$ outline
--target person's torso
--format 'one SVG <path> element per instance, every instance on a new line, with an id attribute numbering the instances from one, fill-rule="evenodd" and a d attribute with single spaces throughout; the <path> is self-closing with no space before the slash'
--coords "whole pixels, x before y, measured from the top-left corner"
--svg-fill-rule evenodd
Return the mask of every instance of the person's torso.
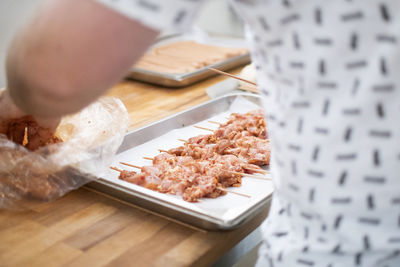
<path id="1" fill-rule="evenodd" d="M 288 225 L 279 222 L 266 230 L 271 235 L 285 227 L 290 227 L 291 237 L 297 237 L 311 246 L 320 243 L 321 248 L 332 251 L 340 244 L 340 249 L 354 252 L 375 249 L 396 249 L 400 246 L 400 72 L 400 9 L 400 1 L 309 1 L 233 0 L 233 5 L 244 19 L 248 27 L 247 37 L 251 44 L 252 59 L 256 66 L 258 83 L 266 111 L 272 146 L 272 166 L 275 183 L 275 194 L 281 207 L 272 217 L 286 216 Z"/>

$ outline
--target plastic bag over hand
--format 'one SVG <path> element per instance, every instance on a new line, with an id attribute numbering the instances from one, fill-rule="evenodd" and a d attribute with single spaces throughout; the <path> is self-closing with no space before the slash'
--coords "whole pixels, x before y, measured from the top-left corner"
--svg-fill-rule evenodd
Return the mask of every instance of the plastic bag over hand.
<path id="1" fill-rule="evenodd" d="M 0 208 L 15 209 L 20 209 L 27 205 L 34 203 L 53 200 L 67 193 L 104 174 L 123 139 L 129 123 L 128 113 L 120 100 L 108 97 L 103 98 L 76 114 L 63 118 L 55 135 L 63 140 L 62 142 L 41 147 L 34 151 L 30 151 L 26 148 L 7 139 L 4 134 L 0 134 Z"/>

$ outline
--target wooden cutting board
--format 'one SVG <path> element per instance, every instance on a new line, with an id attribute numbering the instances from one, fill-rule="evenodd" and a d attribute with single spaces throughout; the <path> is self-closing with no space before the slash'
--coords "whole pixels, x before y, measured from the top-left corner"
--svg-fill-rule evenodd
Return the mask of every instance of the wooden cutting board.
<path id="1" fill-rule="evenodd" d="M 91 191 L 85 188 L 81 188 L 70 193 L 56 201 L 39 205 L 23 212 L 0 211 L 0 266 L 7 266 L 200 266 L 209 266 L 233 247 L 256 228 L 266 216 L 268 211 L 266 210 L 249 222 L 236 230 L 227 232 L 208 232 L 178 223 Z M 209 100 L 204 90 L 209 86 L 226 78 L 216 77 L 186 88 L 171 89 L 130 81 L 121 82 L 107 94 L 121 98 L 128 110 L 131 120 L 131 130 Z"/>

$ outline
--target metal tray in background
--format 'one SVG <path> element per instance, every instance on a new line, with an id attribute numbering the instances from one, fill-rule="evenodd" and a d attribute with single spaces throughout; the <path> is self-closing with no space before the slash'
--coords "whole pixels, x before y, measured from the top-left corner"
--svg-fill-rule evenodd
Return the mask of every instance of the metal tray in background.
<path id="1" fill-rule="evenodd" d="M 163 196 L 163 198 L 155 197 L 153 191 L 144 188 L 140 190 L 127 186 L 123 186 L 119 181 L 113 181 L 109 179 L 101 178 L 88 184 L 89 187 L 130 203 L 134 204 L 172 218 L 204 229 L 215 230 L 227 230 L 236 228 L 248 221 L 269 205 L 271 195 L 270 193 L 260 196 L 250 207 L 243 211 L 234 218 L 227 220 L 222 219 L 206 212 L 200 212 L 189 205 L 178 204 L 167 199 L 172 196 L 156 193 Z M 145 143 L 175 129 L 181 128 L 185 125 L 192 125 L 228 110 L 232 102 L 239 96 L 241 96 L 259 105 L 260 100 L 258 96 L 247 94 L 235 94 L 221 97 L 210 101 L 159 121 L 131 132 L 126 135 L 117 155 L 137 146 Z"/>
<path id="2" fill-rule="evenodd" d="M 196 82 L 207 78 L 213 76 L 218 75 L 214 72 L 209 70 L 208 68 L 216 68 L 224 71 L 247 64 L 251 61 L 249 53 L 233 57 L 232 57 L 196 70 L 192 72 L 176 74 L 158 72 L 135 67 L 132 68 L 130 72 L 128 72 L 127 77 L 137 80 L 160 85 L 168 87 L 182 87 L 187 86 Z M 163 38 L 162 41 L 156 43 L 153 47 L 155 47 L 167 43 L 175 41 L 186 40 L 192 40 L 192 38 L 185 38 L 179 35 L 172 35 L 171 37 Z M 208 44 L 217 45 L 214 43 L 210 43 Z"/>

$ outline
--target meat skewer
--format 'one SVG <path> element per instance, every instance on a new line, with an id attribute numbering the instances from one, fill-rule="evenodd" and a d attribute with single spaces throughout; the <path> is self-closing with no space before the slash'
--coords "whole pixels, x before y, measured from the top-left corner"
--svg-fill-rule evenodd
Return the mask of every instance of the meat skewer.
<path id="1" fill-rule="evenodd" d="M 263 173 L 267 174 L 269 172 L 267 171 L 262 169 L 258 166 L 254 164 L 246 162 L 242 159 L 233 155 L 225 154 L 227 155 L 220 155 L 213 153 L 212 157 L 206 158 L 195 158 L 194 159 L 192 155 L 178 155 L 174 153 L 171 153 L 171 150 L 168 151 L 164 153 L 166 153 L 172 155 L 176 157 L 189 157 L 193 160 L 206 160 L 204 161 L 212 160 L 210 161 L 216 160 L 224 160 L 221 158 L 225 158 L 225 160 L 231 161 L 230 164 L 232 164 L 240 166 L 241 168 L 242 169 L 250 171 L 253 173 Z M 154 161 L 155 158 L 145 157 L 142 158 L 144 159 Z M 229 156 L 234 158 L 235 159 L 229 158 L 229 157 Z M 219 155 L 220 159 L 217 158 Z"/>
<path id="2" fill-rule="evenodd" d="M 59 143 L 63 141 L 55 135 L 53 131 L 47 128 L 41 127 L 33 117 L 29 115 L 22 117 L 4 120 L 1 124 L 0 130 L 0 134 L 4 134 L 9 140 L 21 145 L 31 151 L 34 151 L 44 146 Z"/>
<path id="3" fill-rule="evenodd" d="M 190 202 L 196 202 L 198 198 L 205 197 L 214 198 L 227 193 L 218 188 L 222 186 L 215 177 L 208 175 L 202 175 L 195 170 L 197 169 L 189 164 L 193 161 L 191 157 L 178 157 L 164 153 L 156 156 L 153 160 L 153 166 L 145 166 L 141 167 L 141 173 L 132 172 L 131 175 L 124 175 L 127 173 L 122 173 L 119 178 L 126 181 L 143 186 L 150 189 L 158 191 L 162 193 L 166 193 L 182 195 L 183 199 Z"/>
<path id="4" fill-rule="evenodd" d="M 244 197 L 251 198 L 251 196 L 246 194 L 233 191 L 226 189 L 222 187 L 216 187 L 217 189 L 227 193 L 230 193 L 238 195 Z M 119 169 L 119 168 L 111 166 L 110 169 L 120 172 L 120 174 L 127 173 L 129 173 L 129 171 Z M 122 162 L 120 163 L 126 165 L 131 166 L 135 166 L 126 163 L 122 163 Z M 196 200 L 197 202 L 197 199 Z"/>
<path id="5" fill-rule="evenodd" d="M 226 171 L 233 174 L 248 177 L 263 180 L 272 180 L 271 178 L 260 176 L 250 174 L 246 173 L 238 172 L 234 171 L 224 170 Z M 120 164 L 128 166 L 139 169 L 143 168 L 142 167 L 128 163 L 124 162 L 120 162 Z M 147 158 L 146 156 L 146 159 L 151 160 L 149 159 L 153 160 L 153 158 Z M 268 173 L 266 170 L 266 174 Z"/>
<path id="6" fill-rule="evenodd" d="M 269 140 L 257 138 L 253 136 L 244 136 L 242 137 L 237 135 L 234 140 L 221 139 L 213 143 L 208 143 L 208 141 L 202 140 L 195 142 L 189 139 L 183 146 L 168 150 L 168 153 L 174 154 L 178 156 L 183 155 L 188 155 L 195 158 L 212 156 L 215 153 L 223 155 L 227 154 L 231 154 L 241 158 L 249 163 L 257 165 L 268 165 L 270 160 L 269 145 Z"/>
<path id="7" fill-rule="evenodd" d="M 140 172 L 120 170 L 120 179 L 163 193 L 181 195 L 184 200 L 191 202 L 195 202 L 202 197 L 214 198 L 227 193 L 226 187 L 236 187 L 241 186 L 241 180 L 243 176 L 264 180 L 270 180 L 269 178 L 252 174 L 268 173 L 259 166 L 269 164 L 270 150 L 266 130 L 266 124 L 262 112 L 257 110 L 243 114 L 235 113 L 231 114 L 225 123 L 214 122 L 220 126 L 215 130 L 198 126 L 193 127 L 213 132 L 210 134 L 192 137 L 187 140 L 179 139 L 184 145 L 167 150 L 159 149 L 161 153 L 153 158 L 147 157 L 142 158 L 152 161 L 153 165 L 142 167 L 127 163 L 121 162 L 121 164 L 140 169 Z"/>
<path id="8" fill-rule="evenodd" d="M 246 168 L 246 169 L 252 172 L 257 173 L 268 174 L 269 172 L 260 168 L 260 169 L 253 168 L 247 167 Z M 159 152 L 164 153 L 175 154 L 179 153 L 176 151 L 180 149 L 180 147 L 179 147 L 177 148 L 176 148 L 168 150 L 159 149 Z M 147 158 L 145 159 L 151 159 L 149 158 L 145 157 Z M 233 151 L 228 151 L 231 152 Z"/>
<path id="9" fill-rule="evenodd" d="M 249 167 L 246 167 L 246 169 L 255 173 L 268 174 L 269 172 L 265 170 L 261 169 L 253 169 Z M 160 149 L 159 148 L 159 152 L 164 153 L 171 153 L 171 151 Z M 144 158 L 149 160 L 152 158 L 146 158 L 148 157 Z"/>

